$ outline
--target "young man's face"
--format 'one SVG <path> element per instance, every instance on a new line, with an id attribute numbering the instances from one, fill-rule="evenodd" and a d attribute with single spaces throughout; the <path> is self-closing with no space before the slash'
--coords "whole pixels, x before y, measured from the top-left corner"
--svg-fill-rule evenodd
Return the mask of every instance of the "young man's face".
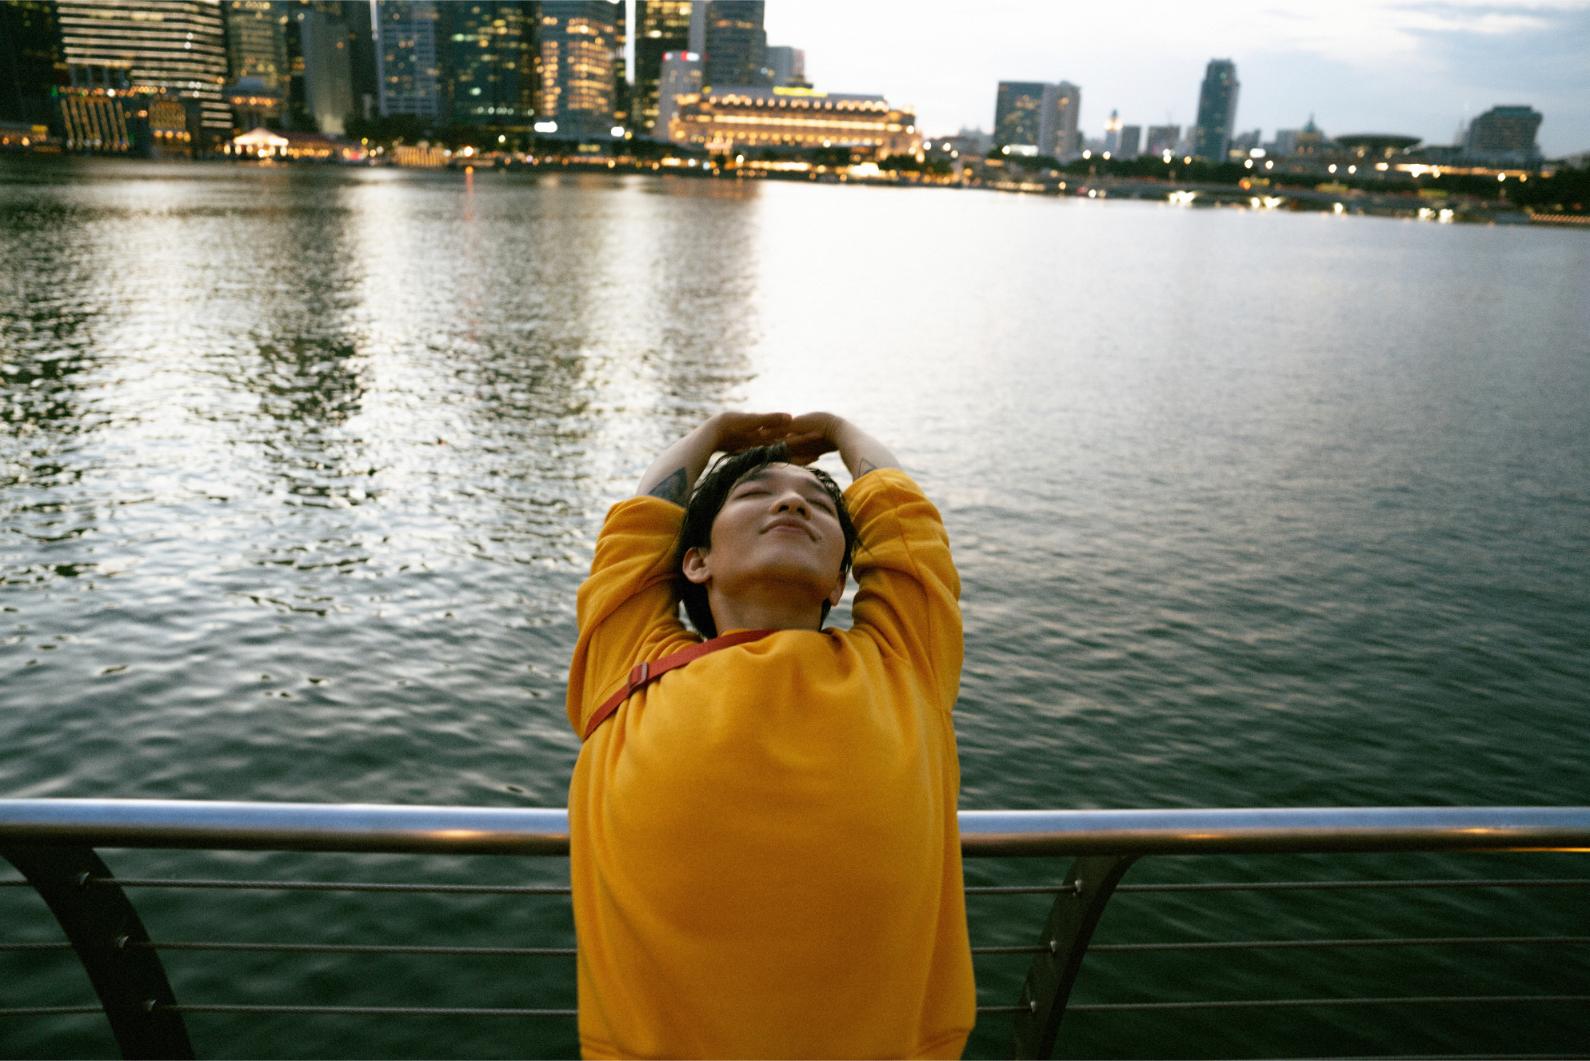
<path id="1" fill-rule="evenodd" d="M 734 485 L 712 524 L 710 549 L 697 550 L 699 561 L 686 564 L 686 576 L 724 595 L 763 594 L 771 586 L 817 603 L 837 604 L 846 584 L 840 568 L 844 553 L 844 535 L 833 500 L 815 476 L 799 465 L 775 463 L 749 473 Z"/>

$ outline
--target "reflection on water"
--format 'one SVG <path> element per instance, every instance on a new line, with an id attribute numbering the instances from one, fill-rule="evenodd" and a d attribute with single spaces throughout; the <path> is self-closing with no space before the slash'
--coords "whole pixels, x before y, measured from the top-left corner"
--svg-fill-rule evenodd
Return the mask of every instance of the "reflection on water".
<path id="1" fill-rule="evenodd" d="M 943 508 L 962 574 L 969 651 L 958 714 L 966 807 L 1582 803 L 1589 779 L 1580 749 L 1590 675 L 1590 357 L 1584 234 L 1083 203 L 977 193 L 566 175 L 538 177 L 38 160 L 0 163 L 0 742 L 3 794 L 559 805 L 576 748 L 560 705 L 575 595 L 601 517 L 659 450 L 709 411 L 726 406 L 844 412 L 890 442 Z M 320 1052 L 403 1051 L 401 1040 L 331 1029 Z M 567 1053 L 572 1041 L 549 1033 L 520 1052 Z M 499 1053 L 492 1039 L 461 1038 L 461 1052 Z M 1151 936 L 1173 923 L 1120 915 Z M 1020 972 L 983 981 L 999 999 Z"/>

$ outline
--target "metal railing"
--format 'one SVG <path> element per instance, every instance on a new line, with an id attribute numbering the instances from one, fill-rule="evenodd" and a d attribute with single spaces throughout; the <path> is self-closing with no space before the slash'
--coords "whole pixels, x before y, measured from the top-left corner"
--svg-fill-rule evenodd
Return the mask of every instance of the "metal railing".
<path id="1" fill-rule="evenodd" d="M 1431 879 L 1180 880 L 1123 885 L 1127 871 L 1144 858 L 1186 869 L 1189 854 L 1199 866 L 1241 855 L 1245 866 L 1276 856 L 1406 855 L 1457 852 L 1590 852 L 1590 808 L 1376 808 L 1128 811 L 961 811 L 960 824 L 974 931 L 980 904 L 1039 900 L 1050 904 L 1042 930 L 998 924 L 991 940 L 974 939 L 974 960 L 1026 963 L 1019 993 L 983 1001 L 978 1024 L 1009 1019 L 1017 1056 L 1053 1056 L 1063 1018 L 1102 1019 L 1128 1012 L 1140 1020 L 1190 1014 L 1369 1011 L 1449 1007 L 1507 1012 L 1550 1008 L 1566 1042 L 1590 1043 L 1590 986 L 1582 975 L 1590 937 L 1581 902 L 1569 909 L 1567 930 L 1415 933 L 1091 942 L 1112 896 L 1199 900 L 1215 895 L 1335 897 L 1413 893 L 1581 894 L 1590 878 L 1536 873 Z M 563 810 L 358 805 L 54 799 L 0 801 L 0 852 L 23 876 L 0 885 L 31 886 L 50 908 L 66 940 L 19 940 L 0 927 L 0 956 L 75 950 L 100 1004 L 0 1006 L 0 1044 L 10 1021 L 103 1013 L 124 1056 L 194 1056 L 186 1018 L 195 1014 L 477 1018 L 571 1021 L 573 1007 L 274 1004 L 176 998 L 163 960 L 198 952 L 313 957 L 410 955 L 509 959 L 572 958 L 572 938 L 541 946 L 151 938 L 128 895 L 133 891 L 401 894 L 459 900 L 471 896 L 546 896 L 567 906 L 567 884 L 511 884 L 219 877 L 115 876 L 97 852 L 103 848 L 360 854 L 566 856 L 568 818 Z M 1497 948 L 1550 953 L 1557 976 L 1524 990 L 1512 979 L 1490 990 L 1443 989 L 1377 996 L 1343 992 L 1276 997 L 1144 998 L 1071 1002 L 1086 956 L 1091 970 L 1115 957 L 1198 962 L 1235 954 L 1494 953 Z M 1034 860 L 1072 858 L 1062 881 L 976 884 L 985 867 L 1009 858 L 1030 866 Z M 1139 974 L 1121 974 L 1114 979 L 1141 987 Z M 979 982 L 1002 982 L 979 965 Z M 1476 1053 L 1498 1053 L 1496 1044 L 1477 1044 Z"/>

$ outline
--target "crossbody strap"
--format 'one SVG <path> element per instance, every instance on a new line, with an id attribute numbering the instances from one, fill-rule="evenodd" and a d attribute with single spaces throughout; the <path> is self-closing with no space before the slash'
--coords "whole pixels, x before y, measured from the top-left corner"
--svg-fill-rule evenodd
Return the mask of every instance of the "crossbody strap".
<path id="1" fill-rule="evenodd" d="M 602 723 L 606 721 L 634 692 L 668 671 L 681 667 L 701 657 L 721 649 L 756 641 L 774 632 L 773 630 L 742 630 L 723 635 L 691 646 L 656 660 L 646 661 L 636 664 L 631 670 L 624 686 L 600 705 L 588 723 L 583 739 L 588 740 Z"/>

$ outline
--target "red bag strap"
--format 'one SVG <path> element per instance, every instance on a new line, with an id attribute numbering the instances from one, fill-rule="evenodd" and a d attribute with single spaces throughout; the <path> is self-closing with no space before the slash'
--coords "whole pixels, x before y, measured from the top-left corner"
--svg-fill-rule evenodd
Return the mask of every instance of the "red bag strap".
<path id="1" fill-rule="evenodd" d="M 742 630 L 723 635 L 691 646 L 661 658 L 636 664 L 631 670 L 624 686 L 600 705 L 587 725 L 583 740 L 588 740 L 602 723 L 606 721 L 636 691 L 668 671 L 681 667 L 701 657 L 721 649 L 758 640 L 774 632 L 773 630 Z"/>

